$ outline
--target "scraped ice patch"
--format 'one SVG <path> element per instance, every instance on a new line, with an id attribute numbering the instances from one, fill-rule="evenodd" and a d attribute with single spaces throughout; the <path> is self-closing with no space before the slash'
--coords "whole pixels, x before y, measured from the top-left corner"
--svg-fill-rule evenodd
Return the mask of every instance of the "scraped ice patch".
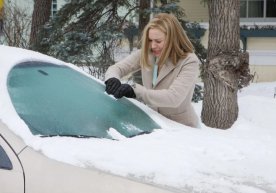
<path id="1" fill-rule="evenodd" d="M 129 123 L 130 124 L 124 124 L 122 125 L 124 129 L 125 129 L 129 132 L 131 133 L 135 132 L 139 132 L 137 133 L 142 132 L 144 131 L 140 129 L 134 125 Z"/>

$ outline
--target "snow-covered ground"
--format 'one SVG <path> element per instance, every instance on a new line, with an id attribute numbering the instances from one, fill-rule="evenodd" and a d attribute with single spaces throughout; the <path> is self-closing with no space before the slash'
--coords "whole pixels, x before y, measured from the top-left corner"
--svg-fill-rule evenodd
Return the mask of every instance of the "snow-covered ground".
<path id="1" fill-rule="evenodd" d="M 163 128 L 154 131 L 153 133 L 132 138 L 120 138 L 120 140 L 96 139 L 81 139 L 65 137 L 40 138 L 31 134 L 23 121 L 19 119 L 10 101 L 5 83 L 10 66 L 1 65 L 0 77 L 0 119 L 21 136 L 28 145 L 41 152 L 50 158 L 82 167 L 94 167 L 115 174 L 138 179 L 142 181 L 165 185 L 174 187 L 184 192 L 195 193 L 271 193 L 276 192 L 276 119 L 276 100 L 273 96 L 276 82 L 264 83 L 255 83 L 239 92 L 239 118 L 229 130 L 223 130 L 210 128 L 201 123 L 201 129 L 192 128 L 175 123 L 161 116 L 133 99 L 131 100 L 147 112 Z M 14 49 L 3 54 L 4 49 L 0 45 L 1 62 L 15 60 L 23 54 L 28 54 L 35 59 L 43 56 L 18 50 L 14 54 Z M 199 117 L 202 107 L 202 102 L 193 104 Z M 53 60 L 46 57 L 43 59 Z"/>

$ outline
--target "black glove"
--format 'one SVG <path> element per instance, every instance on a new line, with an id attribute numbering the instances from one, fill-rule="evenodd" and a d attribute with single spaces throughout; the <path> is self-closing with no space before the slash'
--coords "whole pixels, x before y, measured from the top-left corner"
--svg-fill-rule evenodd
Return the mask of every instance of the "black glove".
<path id="1" fill-rule="evenodd" d="M 109 79 L 105 81 L 105 85 L 106 85 L 105 91 L 109 94 L 114 94 L 116 91 L 121 85 L 121 83 L 119 79 L 112 77 L 114 78 L 109 78 Z"/>
<path id="2" fill-rule="evenodd" d="M 121 84 L 121 85 L 116 91 L 114 94 L 114 97 L 118 99 L 118 98 L 122 98 L 124 96 L 130 98 L 135 98 L 136 96 L 132 87 L 128 84 Z"/>

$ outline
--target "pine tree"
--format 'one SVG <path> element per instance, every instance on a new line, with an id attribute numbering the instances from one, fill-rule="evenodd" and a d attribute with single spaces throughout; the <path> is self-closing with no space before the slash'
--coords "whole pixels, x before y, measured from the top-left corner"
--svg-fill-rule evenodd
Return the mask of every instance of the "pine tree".
<path id="1" fill-rule="evenodd" d="M 91 73 L 94 67 L 101 72 L 98 73 L 103 73 L 109 65 L 114 64 L 114 55 L 113 51 L 123 37 L 123 26 L 126 21 L 127 15 L 131 13 L 136 4 L 132 4 L 127 0 L 118 0 L 114 1 L 106 0 L 78 0 L 80 1 L 72 0 L 62 8 L 48 25 L 44 26 L 44 38 L 42 40 L 41 45 L 43 52 L 56 57 L 62 60 L 79 65 L 91 66 Z M 123 15 L 119 15 L 118 10 L 123 7 L 129 9 L 130 11 Z"/>

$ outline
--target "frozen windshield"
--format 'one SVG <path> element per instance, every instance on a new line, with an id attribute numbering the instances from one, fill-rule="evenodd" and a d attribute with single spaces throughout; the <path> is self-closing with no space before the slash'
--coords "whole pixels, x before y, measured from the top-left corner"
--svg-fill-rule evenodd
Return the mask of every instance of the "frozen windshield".
<path id="1" fill-rule="evenodd" d="M 123 98 L 117 101 L 104 93 L 104 86 L 98 82 L 77 71 L 65 66 L 58 65 L 40 62 L 26 62 L 15 66 L 10 72 L 8 78 L 8 89 L 11 99 L 16 110 L 19 115 L 26 123 L 34 135 L 49 136 L 54 136 L 58 135 L 63 136 L 89 137 L 108 138 L 113 138 L 109 134 L 109 128 L 114 128 L 121 134 L 127 137 L 135 136 L 144 133 L 149 133 L 156 128 L 160 128 L 146 113 L 126 99 Z"/>

